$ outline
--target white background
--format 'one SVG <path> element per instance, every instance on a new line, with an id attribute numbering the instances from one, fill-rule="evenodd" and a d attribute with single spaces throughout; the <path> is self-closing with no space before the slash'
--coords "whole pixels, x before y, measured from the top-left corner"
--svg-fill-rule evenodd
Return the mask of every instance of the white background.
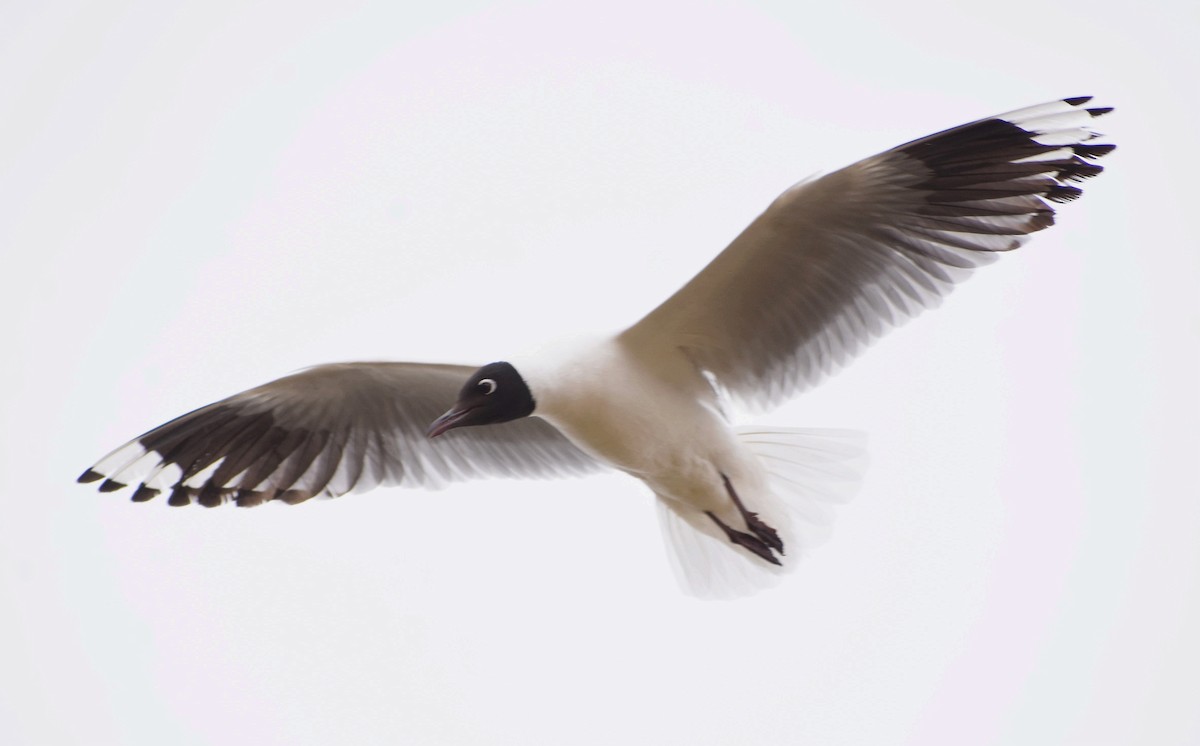
<path id="1" fill-rule="evenodd" d="M 1196 486 L 1200 319 L 1194 140 L 1200 14 L 1195 3 L 906 2 L 778 3 L 333 3 L 6 2 L 0 9 L 1 472 L 0 477 L 0 742 L 28 744 L 425 743 L 504 744 L 1192 744 L 1200 742 L 1200 491 Z M 438 493 L 390 489 L 297 507 L 170 509 L 72 484 L 77 474 L 112 447 L 184 411 L 313 363 L 363 358 L 483 363 L 563 332 L 630 324 L 690 277 L 789 183 L 969 119 L 1082 93 L 1119 108 L 1098 124 L 1120 148 L 1053 229 L 971 280 L 938 309 L 886 337 L 840 375 L 769 416 L 775 423 L 867 429 L 874 460 L 859 498 L 842 510 L 832 540 L 779 588 L 740 602 L 704 603 L 681 595 L 668 572 L 648 491 L 628 478 L 463 484 Z"/>

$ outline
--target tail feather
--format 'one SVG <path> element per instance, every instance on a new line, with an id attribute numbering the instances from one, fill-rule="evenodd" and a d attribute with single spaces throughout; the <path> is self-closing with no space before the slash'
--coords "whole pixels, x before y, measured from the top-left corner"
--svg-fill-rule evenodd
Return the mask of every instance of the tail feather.
<path id="1" fill-rule="evenodd" d="M 833 518 L 833 506 L 848 501 L 857 490 L 866 465 L 865 436 L 858 431 L 754 426 L 736 429 L 745 446 L 761 459 L 771 491 L 752 507 L 784 536 L 786 553 L 781 566 L 772 565 L 731 544 L 707 516 L 693 507 L 659 496 L 659 514 L 670 563 L 683 589 L 691 595 L 713 598 L 728 598 L 748 595 L 777 584 L 783 575 L 792 571 L 808 550 L 828 539 Z"/>

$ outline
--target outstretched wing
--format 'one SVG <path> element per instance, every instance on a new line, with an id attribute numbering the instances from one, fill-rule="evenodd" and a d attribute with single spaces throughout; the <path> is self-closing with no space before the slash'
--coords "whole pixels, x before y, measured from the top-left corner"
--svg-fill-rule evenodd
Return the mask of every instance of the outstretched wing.
<path id="1" fill-rule="evenodd" d="M 1085 108 L 1090 96 L 1061 100 L 982 120 L 919 139 L 787 190 L 695 278 L 622 335 L 623 341 L 648 355 L 666 349 L 681 350 L 699 367 L 710 372 L 731 396 L 752 407 L 767 407 L 810 386 L 851 359 L 874 338 L 936 303 L 975 268 L 993 261 L 997 252 L 1012 250 L 1055 221 L 1053 203 L 1070 201 L 1082 193 L 1074 183 L 1102 172 L 1092 161 L 1115 149 L 1111 144 L 1092 144 L 1091 120 L 1112 109 Z"/>
<path id="2" fill-rule="evenodd" d="M 154 429 L 109 454 L 78 478 L 83 483 L 104 480 L 98 488 L 105 493 L 139 482 L 132 500 L 146 501 L 169 489 L 169 505 L 185 505 L 195 501 L 209 507 L 232 501 L 245 507 L 276 499 L 294 504 L 318 495 L 335 496 L 387 484 L 436 487 L 447 481 L 480 477 L 566 476 L 601 469 L 601 464 L 579 450 L 554 427 L 540 418 L 529 417 L 502 424 L 453 430 L 433 441 L 424 435 L 427 425 L 454 403 L 459 390 L 474 369 L 465 366 L 404 363 L 349 363 L 319 366 L 274 381 L 201 408 Z"/>

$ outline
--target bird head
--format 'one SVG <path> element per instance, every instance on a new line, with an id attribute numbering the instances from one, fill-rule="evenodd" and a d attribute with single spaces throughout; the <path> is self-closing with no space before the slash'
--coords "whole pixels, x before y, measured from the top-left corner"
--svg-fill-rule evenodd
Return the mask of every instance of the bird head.
<path id="1" fill-rule="evenodd" d="M 457 402 L 451 409 L 431 423 L 427 431 L 428 437 L 435 438 L 452 429 L 465 426 L 501 423 L 527 416 L 534 411 L 535 403 L 528 386 L 514 367 L 506 362 L 495 362 L 481 367 L 468 380 L 460 391 Z"/>

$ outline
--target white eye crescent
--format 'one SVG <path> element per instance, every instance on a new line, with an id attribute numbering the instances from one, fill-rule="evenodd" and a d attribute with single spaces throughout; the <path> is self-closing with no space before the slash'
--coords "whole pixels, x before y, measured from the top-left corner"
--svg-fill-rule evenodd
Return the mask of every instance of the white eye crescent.
<path id="1" fill-rule="evenodd" d="M 484 395 L 490 395 L 496 390 L 497 384 L 495 380 L 488 378 L 480 380 L 477 385 L 482 391 Z"/>

